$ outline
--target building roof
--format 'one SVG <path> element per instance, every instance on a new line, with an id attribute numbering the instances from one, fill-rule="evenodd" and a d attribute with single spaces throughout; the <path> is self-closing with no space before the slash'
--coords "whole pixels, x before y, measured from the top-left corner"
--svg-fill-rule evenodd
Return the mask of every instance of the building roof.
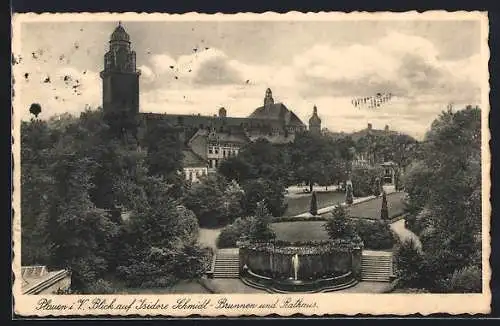
<path id="1" fill-rule="evenodd" d="M 279 120 L 284 121 L 286 125 L 304 126 L 304 123 L 291 111 L 282 103 L 274 103 L 276 104 L 271 104 L 259 107 L 248 117 L 252 119 L 271 120 Z"/>
<path id="2" fill-rule="evenodd" d="M 385 130 L 369 128 L 366 128 L 359 131 L 354 132 L 351 134 L 351 138 L 355 141 L 359 140 L 361 138 L 366 136 L 370 134 L 374 136 L 380 136 L 390 134 L 394 134 L 397 132 L 390 130 Z"/>
<path id="3" fill-rule="evenodd" d="M 220 132 L 215 129 L 211 131 L 204 129 L 199 129 L 191 138 L 188 142 L 188 146 L 198 137 L 204 137 L 208 139 L 212 137 L 220 143 L 246 144 L 246 143 L 250 142 L 250 138 L 246 134 L 242 132 Z"/>
<path id="4" fill-rule="evenodd" d="M 318 115 L 317 112 L 317 108 L 318 107 L 314 106 L 313 111 L 313 113 L 309 120 L 309 124 L 316 125 L 314 124 L 318 125 L 321 124 L 321 120 Z"/>
<path id="5" fill-rule="evenodd" d="M 193 152 L 193 151 L 189 149 L 182 150 L 183 154 L 183 158 L 182 165 L 184 167 L 205 167 L 207 166 L 207 162 L 200 156 Z"/>
<path id="6" fill-rule="evenodd" d="M 255 141 L 259 139 L 265 139 L 269 142 L 275 144 L 284 144 L 288 143 L 293 142 L 295 138 L 295 134 L 291 133 L 286 137 L 284 137 L 286 136 L 281 134 L 279 135 L 274 135 L 276 134 L 271 135 L 267 135 L 263 134 L 259 135 L 253 135 L 255 136 L 250 135 L 249 137 L 251 141 Z"/>
<path id="7" fill-rule="evenodd" d="M 173 114 L 151 113 L 140 113 L 148 120 L 153 120 L 160 119 L 168 122 L 174 125 L 179 126 L 188 126 L 203 129 L 209 127 L 211 127 L 219 129 L 226 126 L 231 127 L 242 127 L 246 121 L 247 123 L 249 118 L 233 117 L 227 117 L 211 116 L 190 114 Z"/>
<path id="8" fill-rule="evenodd" d="M 115 29 L 111 35 L 111 38 L 110 38 L 112 42 L 117 41 L 121 41 L 130 42 L 130 37 L 121 24 L 121 22 L 120 21 L 118 25 Z"/>

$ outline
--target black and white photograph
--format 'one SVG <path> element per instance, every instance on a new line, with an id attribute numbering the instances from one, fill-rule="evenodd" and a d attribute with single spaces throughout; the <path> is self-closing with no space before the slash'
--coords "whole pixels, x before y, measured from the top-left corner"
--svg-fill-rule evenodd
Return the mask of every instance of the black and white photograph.
<path id="1" fill-rule="evenodd" d="M 489 226 L 490 216 L 488 101 L 488 29 L 486 12 L 387 13 L 314 13 L 210 15 L 196 14 L 16 14 L 13 18 L 13 89 L 14 221 L 13 226 L 16 311 L 27 315 L 126 314 L 207 315 L 361 313 L 489 312 L 490 306 Z"/>

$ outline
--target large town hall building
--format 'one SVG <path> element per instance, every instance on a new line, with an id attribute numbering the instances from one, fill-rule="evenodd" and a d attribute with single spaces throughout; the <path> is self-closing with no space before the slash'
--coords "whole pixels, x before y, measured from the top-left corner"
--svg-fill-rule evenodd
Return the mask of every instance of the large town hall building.
<path id="1" fill-rule="evenodd" d="M 136 53 L 132 50 L 130 37 L 120 22 L 112 34 L 109 43 L 109 50 L 104 57 L 104 68 L 100 75 L 103 83 L 103 113 L 112 120 L 121 119 L 125 117 L 137 117 L 147 125 L 159 120 L 167 122 L 177 129 L 184 144 L 184 154 L 183 167 L 187 178 L 192 181 L 196 181 L 199 176 L 215 170 L 224 159 L 236 155 L 245 144 L 263 138 L 272 143 L 287 143 L 293 141 L 296 133 L 307 130 L 306 126 L 294 112 L 290 110 L 282 103 L 275 102 L 270 88 L 265 91 L 262 106 L 258 107 L 247 117 L 230 117 L 228 111 L 224 108 L 215 109 L 214 115 L 210 116 L 200 115 L 164 114 L 140 112 L 139 95 L 139 84 L 140 72 L 137 68 L 136 61 Z M 321 121 L 314 106 L 312 116 L 309 122 L 309 131 L 319 134 L 321 130 Z"/>

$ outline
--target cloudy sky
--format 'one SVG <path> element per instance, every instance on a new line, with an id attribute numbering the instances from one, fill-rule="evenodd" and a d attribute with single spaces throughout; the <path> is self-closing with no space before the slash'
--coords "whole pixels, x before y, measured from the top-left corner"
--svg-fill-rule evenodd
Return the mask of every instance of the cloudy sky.
<path id="1" fill-rule="evenodd" d="M 262 103 L 266 87 L 272 88 L 275 101 L 282 102 L 306 123 L 315 104 L 326 128 L 333 131 L 351 131 L 364 128 L 369 121 L 376 128 L 382 128 L 387 124 L 393 129 L 421 138 L 434 118 L 451 102 L 457 107 L 467 104 L 481 104 L 481 80 L 486 61 L 481 59 L 481 27 L 479 21 L 422 21 L 352 21 L 213 21 L 123 22 L 137 54 L 137 64 L 142 72 L 140 83 L 140 111 L 150 112 L 215 114 L 220 106 L 224 106 L 230 116 L 246 116 Z M 16 53 L 15 82 L 23 119 L 29 118 L 29 105 L 34 102 L 41 103 L 44 118 L 65 112 L 77 113 L 87 108 L 100 106 L 102 99 L 100 72 L 103 66 L 103 55 L 107 51 L 109 37 L 118 22 L 30 22 L 21 24 L 20 53 Z M 393 93 L 392 100 L 376 109 L 354 107 L 351 103 L 352 98 L 371 96 L 379 93 Z"/>

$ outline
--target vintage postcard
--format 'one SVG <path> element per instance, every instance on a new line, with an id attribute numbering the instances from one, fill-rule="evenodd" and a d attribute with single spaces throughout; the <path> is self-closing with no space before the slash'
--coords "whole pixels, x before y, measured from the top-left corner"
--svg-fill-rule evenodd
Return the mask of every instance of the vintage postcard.
<path id="1" fill-rule="evenodd" d="M 13 231 L 14 312 L 23 316 L 127 315 L 156 316 L 236 316 L 356 314 L 384 315 L 489 313 L 490 309 L 490 186 L 488 49 L 488 20 L 486 12 L 427 12 L 240 14 L 16 14 L 13 18 L 13 150 L 14 154 Z"/>

